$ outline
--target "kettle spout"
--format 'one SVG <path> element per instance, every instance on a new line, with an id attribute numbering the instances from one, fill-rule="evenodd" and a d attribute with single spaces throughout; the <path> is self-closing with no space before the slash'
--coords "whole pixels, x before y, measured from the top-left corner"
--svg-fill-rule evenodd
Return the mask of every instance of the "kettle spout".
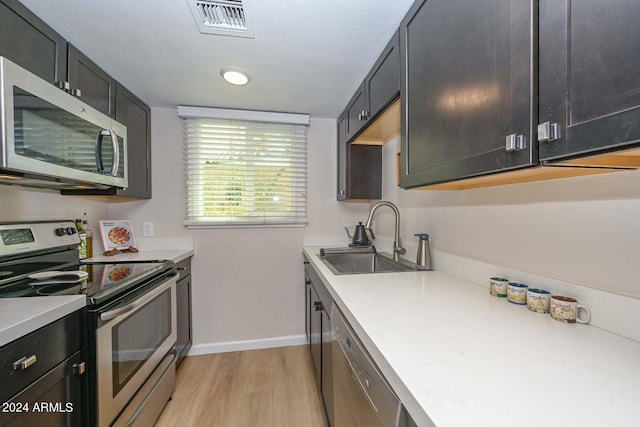
<path id="1" fill-rule="evenodd" d="M 350 235 L 349 230 L 347 227 L 344 227 L 345 230 L 347 234 L 350 239 L 352 239 L 354 238 Z"/>

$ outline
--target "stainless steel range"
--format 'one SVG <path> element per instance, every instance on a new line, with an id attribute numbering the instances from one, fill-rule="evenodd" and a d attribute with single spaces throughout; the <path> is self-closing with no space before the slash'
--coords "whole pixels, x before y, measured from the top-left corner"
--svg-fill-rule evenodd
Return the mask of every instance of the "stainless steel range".
<path id="1" fill-rule="evenodd" d="M 176 273 L 172 261 L 148 263 L 100 264 L 80 264 L 78 256 L 79 238 L 73 221 L 45 221 L 28 223 L 0 223 L 0 298 L 82 294 L 87 295 L 87 371 L 89 375 L 89 424 L 98 426 L 123 425 L 152 425 L 173 392 L 175 379 L 176 305 Z"/>

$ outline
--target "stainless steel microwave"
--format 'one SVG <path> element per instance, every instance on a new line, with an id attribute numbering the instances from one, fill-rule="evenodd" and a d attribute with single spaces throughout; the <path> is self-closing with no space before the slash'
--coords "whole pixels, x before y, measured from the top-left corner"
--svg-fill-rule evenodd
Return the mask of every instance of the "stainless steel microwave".
<path id="1" fill-rule="evenodd" d="M 1 142 L 0 161 L 0 183 L 50 188 L 102 188 L 115 187 L 126 188 L 128 184 L 127 157 L 127 131 L 125 126 L 86 104 L 79 98 L 74 97 L 5 58 L 0 56 L 0 138 Z"/>

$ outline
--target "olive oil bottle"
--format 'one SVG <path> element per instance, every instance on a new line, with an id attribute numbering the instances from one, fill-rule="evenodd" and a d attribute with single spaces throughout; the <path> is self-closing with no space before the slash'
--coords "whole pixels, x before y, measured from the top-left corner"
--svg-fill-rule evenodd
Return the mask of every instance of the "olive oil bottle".
<path id="1" fill-rule="evenodd" d="M 87 258 L 87 235 L 83 227 L 82 220 L 80 219 L 75 219 L 75 223 L 78 235 L 80 239 L 79 252 L 79 259 L 83 259 Z"/>

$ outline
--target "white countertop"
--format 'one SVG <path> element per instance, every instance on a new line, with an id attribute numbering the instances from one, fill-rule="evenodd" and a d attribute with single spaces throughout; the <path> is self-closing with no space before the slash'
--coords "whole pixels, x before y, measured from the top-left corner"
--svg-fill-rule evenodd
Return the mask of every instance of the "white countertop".
<path id="1" fill-rule="evenodd" d="M 490 296 L 488 289 L 438 271 L 334 276 L 317 256 L 321 247 L 306 246 L 305 253 L 359 337 L 419 426 L 568 426 L 640 426 L 640 343 L 589 325 L 567 324 L 553 320 L 549 315 L 530 312 L 526 307 L 512 304 L 505 299 Z"/>
<path id="2" fill-rule="evenodd" d="M 194 255 L 194 251 L 191 249 L 169 249 L 161 250 L 141 250 L 137 253 L 121 253 L 111 256 L 99 255 L 83 260 L 85 262 L 97 262 L 122 263 L 136 261 L 172 260 L 177 263 Z"/>
<path id="3" fill-rule="evenodd" d="M 56 296 L 13 298 L 0 299 L 0 346 L 4 345 L 82 308 L 86 305 L 86 295 L 71 295 L 69 296 Z"/>

